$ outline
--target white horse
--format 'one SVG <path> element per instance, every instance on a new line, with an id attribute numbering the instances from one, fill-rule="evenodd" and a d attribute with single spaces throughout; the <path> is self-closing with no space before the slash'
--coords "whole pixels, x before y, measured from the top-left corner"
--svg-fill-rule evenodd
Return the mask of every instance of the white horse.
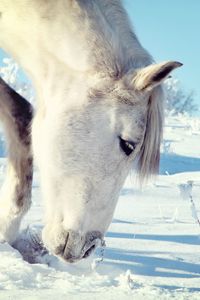
<path id="1" fill-rule="evenodd" d="M 155 64 L 146 50 L 142 47 L 130 25 L 127 15 L 119 0 L 56 0 L 0 0 L 0 46 L 14 57 L 31 78 L 37 95 L 37 107 L 32 126 L 32 144 L 33 156 L 39 167 L 41 179 L 41 187 L 46 208 L 46 215 L 43 236 L 44 243 L 49 250 L 69 262 L 73 262 L 88 256 L 96 246 L 100 244 L 111 221 L 120 190 L 128 173 L 133 165 L 133 161 L 137 161 L 139 175 L 142 180 L 158 170 L 160 141 L 162 136 L 163 100 L 161 83 L 173 69 L 182 65 L 177 62 L 171 61 Z M 21 220 L 30 205 L 30 185 L 32 178 L 32 155 L 28 133 L 31 120 L 31 108 L 25 100 L 15 93 L 2 81 L 0 85 L 0 108 L 9 143 L 9 166 L 0 204 L 0 227 L 1 239 L 13 243 L 16 239 Z"/>

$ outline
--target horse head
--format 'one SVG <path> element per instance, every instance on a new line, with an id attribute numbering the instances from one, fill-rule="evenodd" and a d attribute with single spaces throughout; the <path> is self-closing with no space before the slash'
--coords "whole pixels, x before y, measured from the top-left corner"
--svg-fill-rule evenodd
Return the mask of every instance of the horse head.
<path id="1" fill-rule="evenodd" d="M 152 65 L 132 71 L 119 79 L 102 77 L 84 77 L 84 89 L 80 88 L 78 92 L 82 101 L 77 105 L 77 92 L 68 92 L 68 101 L 63 103 L 59 106 L 48 107 L 48 113 L 44 114 L 41 121 L 35 120 L 33 126 L 33 143 L 41 174 L 42 189 L 46 203 L 46 225 L 43 232 L 43 240 L 49 249 L 66 260 L 72 262 L 88 256 L 96 246 L 101 244 L 105 233 L 112 219 L 119 194 L 128 173 L 133 166 L 134 161 L 136 161 L 140 179 L 143 180 L 158 170 L 160 146 L 162 135 L 163 111 L 163 95 L 161 83 L 173 69 L 179 67 L 181 63 L 171 61 Z"/>

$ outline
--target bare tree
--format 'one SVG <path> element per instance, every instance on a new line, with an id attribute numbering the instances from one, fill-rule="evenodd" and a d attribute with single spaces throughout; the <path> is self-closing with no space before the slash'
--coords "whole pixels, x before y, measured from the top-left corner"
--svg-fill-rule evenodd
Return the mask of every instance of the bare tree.
<path id="1" fill-rule="evenodd" d="M 181 88 L 178 79 L 168 78 L 165 83 L 166 97 L 166 110 L 167 114 L 176 115 L 180 113 L 181 114 L 186 113 L 190 115 L 191 115 L 195 112 L 200 110 L 198 106 L 195 102 L 195 95 L 194 91 L 185 92 L 183 88 Z"/>

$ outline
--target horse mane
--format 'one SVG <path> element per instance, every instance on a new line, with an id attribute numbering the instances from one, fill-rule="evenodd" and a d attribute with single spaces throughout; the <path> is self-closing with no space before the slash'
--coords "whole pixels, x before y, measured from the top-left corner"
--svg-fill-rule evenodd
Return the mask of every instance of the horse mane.
<path id="1" fill-rule="evenodd" d="M 82 17 L 81 22 L 87 22 L 89 47 L 91 51 L 90 59 L 94 69 L 99 72 L 104 73 L 114 78 L 120 78 L 131 70 L 147 66 L 153 62 L 151 55 L 142 47 L 133 29 L 126 11 L 123 6 L 120 0 L 100 0 L 86 1 L 78 0 L 78 2 L 82 12 Z"/>
<path id="2" fill-rule="evenodd" d="M 142 146 L 140 152 L 138 160 L 138 168 L 139 178 L 141 183 L 145 182 L 150 176 L 157 174 L 159 170 L 160 154 L 160 146 L 163 134 L 163 109 L 164 93 L 163 88 L 161 85 L 154 88 L 151 95 L 149 99 L 147 116 L 147 120 L 145 134 Z"/>

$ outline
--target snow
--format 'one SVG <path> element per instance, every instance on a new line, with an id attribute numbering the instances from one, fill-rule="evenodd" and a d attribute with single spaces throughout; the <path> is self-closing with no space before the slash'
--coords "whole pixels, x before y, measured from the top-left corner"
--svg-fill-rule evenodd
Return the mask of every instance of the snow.
<path id="1" fill-rule="evenodd" d="M 22 249 L 21 253 L 6 243 L 0 245 L 0 299 L 14 300 L 17 296 L 21 299 L 84 299 L 135 299 L 160 300 L 171 299 L 200 299 L 200 227 L 197 219 L 200 218 L 200 148 L 199 144 L 200 130 L 200 119 L 194 119 L 184 116 L 168 117 L 166 121 L 162 156 L 160 172 L 160 176 L 141 190 L 136 186 L 133 173 L 128 177 L 122 190 L 112 223 L 106 236 L 106 249 L 98 249 L 93 256 L 77 264 L 67 264 L 46 252 L 40 250 L 31 252 L 30 249 L 36 249 L 37 239 L 41 232 L 43 212 L 38 177 L 36 171 L 33 186 L 33 203 L 32 208 L 25 218 L 22 228 L 23 230 L 17 242 L 17 248 Z M 2 182 L 5 172 L 5 158 L 0 159 L 0 179 Z M 25 252 L 24 239 L 28 244 Z M 26 261 L 32 259 L 33 265 Z"/>

